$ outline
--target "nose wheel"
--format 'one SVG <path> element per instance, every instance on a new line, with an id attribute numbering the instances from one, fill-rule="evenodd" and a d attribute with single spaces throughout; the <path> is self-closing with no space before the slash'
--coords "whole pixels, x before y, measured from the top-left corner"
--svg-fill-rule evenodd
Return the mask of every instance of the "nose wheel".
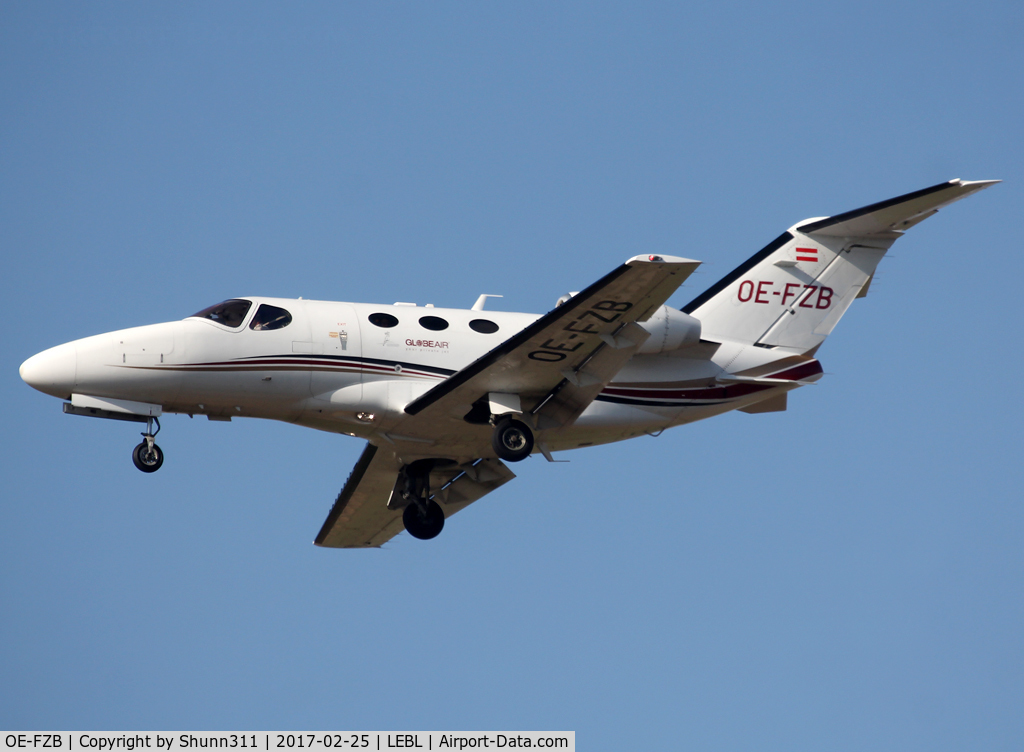
<path id="1" fill-rule="evenodd" d="M 132 454 L 132 458 L 135 465 L 141 472 L 150 473 L 157 471 L 162 466 L 164 458 L 162 451 L 154 442 L 151 446 L 144 441 L 135 447 Z"/>
<path id="2" fill-rule="evenodd" d="M 160 430 L 159 420 L 151 417 L 147 424 L 147 431 L 142 434 L 144 440 L 135 447 L 132 453 L 133 464 L 141 471 L 147 473 L 152 473 L 156 471 L 162 466 L 164 459 L 163 452 L 154 441 L 156 433 Z M 153 428 L 154 422 L 156 427 L 155 432 Z"/>

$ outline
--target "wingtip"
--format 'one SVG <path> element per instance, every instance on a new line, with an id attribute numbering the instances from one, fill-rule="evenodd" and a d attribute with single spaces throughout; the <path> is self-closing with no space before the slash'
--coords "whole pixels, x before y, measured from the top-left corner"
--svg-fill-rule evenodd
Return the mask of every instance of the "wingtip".
<path id="1" fill-rule="evenodd" d="M 702 262 L 696 260 L 662 254 L 641 254 L 628 259 L 625 263 L 628 265 L 633 265 L 641 263 L 650 263 L 659 264 L 663 263 L 686 264 L 694 264 L 698 265 Z"/>

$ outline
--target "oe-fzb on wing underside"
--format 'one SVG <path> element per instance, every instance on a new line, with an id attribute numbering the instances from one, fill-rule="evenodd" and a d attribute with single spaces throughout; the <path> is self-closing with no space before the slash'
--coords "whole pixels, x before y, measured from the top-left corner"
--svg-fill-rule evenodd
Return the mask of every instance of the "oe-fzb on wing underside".
<path id="1" fill-rule="evenodd" d="M 22 378 L 35 389 L 63 399 L 66 413 L 146 423 L 144 439 L 132 453 L 137 468 L 150 473 L 162 466 L 163 453 L 154 440 L 162 413 L 204 414 L 214 421 L 256 416 L 364 438 L 368 443 L 314 542 L 324 547 L 378 547 L 405 528 L 416 538 L 435 538 L 448 517 L 515 477 L 506 464 L 539 453 L 551 461 L 553 452 L 624 440 L 738 409 L 750 413 L 786 410 L 787 392 L 821 378 L 822 369 L 814 354 L 855 298 L 866 296 L 878 262 L 902 232 L 949 204 L 998 181 L 950 181 L 843 214 L 797 223 L 679 311 L 665 303 L 701 262 L 663 255 L 635 256 L 579 293 L 564 296 L 543 316 L 482 310 L 486 295 L 470 310 L 247 297 L 227 300 L 180 321 L 111 332 L 60 345 L 31 357 L 21 367 Z"/>

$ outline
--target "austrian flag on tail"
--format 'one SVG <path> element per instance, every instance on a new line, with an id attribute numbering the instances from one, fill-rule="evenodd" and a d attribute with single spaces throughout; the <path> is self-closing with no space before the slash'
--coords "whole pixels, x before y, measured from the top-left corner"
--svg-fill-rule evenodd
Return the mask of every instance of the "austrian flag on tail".
<path id="1" fill-rule="evenodd" d="M 799 248 L 795 248 L 797 261 L 818 262 L 818 248 Z"/>

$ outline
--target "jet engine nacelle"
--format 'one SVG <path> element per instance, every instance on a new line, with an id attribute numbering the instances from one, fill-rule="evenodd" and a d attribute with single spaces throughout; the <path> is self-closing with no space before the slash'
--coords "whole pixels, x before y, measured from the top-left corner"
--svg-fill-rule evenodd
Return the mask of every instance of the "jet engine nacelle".
<path id="1" fill-rule="evenodd" d="M 651 335 L 639 349 L 637 354 L 656 354 L 675 350 L 699 343 L 701 336 L 701 321 L 679 310 L 662 305 L 647 321 L 637 323 Z"/>

